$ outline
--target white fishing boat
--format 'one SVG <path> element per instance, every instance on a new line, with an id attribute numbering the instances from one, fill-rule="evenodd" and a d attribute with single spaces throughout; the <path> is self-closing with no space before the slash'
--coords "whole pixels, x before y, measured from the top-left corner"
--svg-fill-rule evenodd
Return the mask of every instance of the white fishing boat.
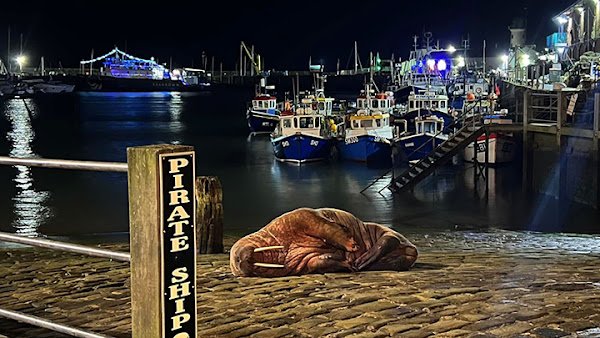
<path id="1" fill-rule="evenodd" d="M 480 136 L 477 140 L 476 149 L 474 143 L 470 143 L 464 150 L 464 160 L 472 163 L 475 156 L 475 150 L 477 154 L 477 161 L 481 163 L 485 163 L 486 151 L 488 158 L 488 164 L 496 164 L 510 162 L 514 160 L 516 149 L 516 142 L 512 133 L 498 132 L 493 132 L 486 137 L 485 134 Z M 512 120 L 508 118 L 506 108 L 497 112 L 483 116 L 484 124 L 512 124 Z M 486 138 L 488 147 L 486 149 Z"/>

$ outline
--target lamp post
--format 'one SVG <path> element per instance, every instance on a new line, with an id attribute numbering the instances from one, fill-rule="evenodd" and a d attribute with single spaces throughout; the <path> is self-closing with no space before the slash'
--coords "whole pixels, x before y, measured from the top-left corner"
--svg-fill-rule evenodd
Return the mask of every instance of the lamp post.
<path id="1" fill-rule="evenodd" d="M 502 62 L 502 68 L 505 74 L 507 74 L 508 68 L 508 64 L 509 56 L 505 54 L 500 57 L 500 58 Z"/>
<path id="2" fill-rule="evenodd" d="M 20 73 L 23 73 L 23 66 L 26 62 L 27 59 L 26 58 L 24 55 L 18 55 L 15 60 L 17 63 L 18 64 Z"/>

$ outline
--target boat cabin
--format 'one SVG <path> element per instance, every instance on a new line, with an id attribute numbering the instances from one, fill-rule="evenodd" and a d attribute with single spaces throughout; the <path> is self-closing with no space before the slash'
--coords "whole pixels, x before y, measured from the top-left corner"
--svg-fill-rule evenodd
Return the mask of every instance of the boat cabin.
<path id="1" fill-rule="evenodd" d="M 421 91 L 417 94 L 411 93 L 408 98 L 408 102 L 407 111 L 409 112 L 417 110 L 432 110 L 442 112 L 448 114 L 448 97 L 445 95 L 440 95 L 433 92 L 427 91 Z"/>
<path id="2" fill-rule="evenodd" d="M 277 107 L 276 97 L 268 95 L 262 95 L 255 97 L 252 101 L 252 109 L 258 111 L 264 111 L 275 110 Z"/>
<path id="3" fill-rule="evenodd" d="M 428 116 L 415 119 L 416 134 L 437 134 L 443 130 L 444 125 L 444 121 L 442 118 L 438 118 L 434 116 Z"/>
<path id="4" fill-rule="evenodd" d="M 394 100 L 393 93 L 389 92 L 384 93 L 379 93 L 374 96 L 370 97 L 362 96 L 357 98 L 357 103 L 356 108 L 360 110 L 369 109 L 374 111 L 385 112 L 389 112 L 394 106 Z"/>
<path id="5" fill-rule="evenodd" d="M 297 115 L 281 116 L 279 123 L 279 136 L 286 136 L 292 135 L 300 133 L 317 136 L 321 136 L 322 132 L 320 131 L 326 127 L 323 115 L 317 114 L 313 114 L 309 115 L 305 114 L 303 115 Z"/>
<path id="6" fill-rule="evenodd" d="M 317 97 L 312 96 L 307 98 L 303 98 L 300 103 L 296 109 L 296 114 L 301 115 L 322 114 L 320 115 L 329 116 L 333 114 L 333 98 Z"/>

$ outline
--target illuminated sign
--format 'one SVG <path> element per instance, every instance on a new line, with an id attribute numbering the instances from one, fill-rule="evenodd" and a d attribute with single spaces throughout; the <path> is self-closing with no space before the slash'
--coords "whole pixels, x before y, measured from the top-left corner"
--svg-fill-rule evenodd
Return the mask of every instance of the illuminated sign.
<path id="1" fill-rule="evenodd" d="M 196 280 L 196 252 L 195 201 L 194 190 L 195 170 L 194 151 L 189 152 L 159 155 L 161 218 L 161 235 L 162 279 L 161 284 L 162 306 L 162 338 L 197 338 L 196 326 L 197 319 Z"/>

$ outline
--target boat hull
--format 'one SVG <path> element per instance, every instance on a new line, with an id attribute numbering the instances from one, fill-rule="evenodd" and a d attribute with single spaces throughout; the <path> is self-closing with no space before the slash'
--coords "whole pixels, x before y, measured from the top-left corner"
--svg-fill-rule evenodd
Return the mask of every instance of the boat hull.
<path id="1" fill-rule="evenodd" d="M 440 135 L 434 138 L 433 135 L 427 134 L 421 134 L 401 138 L 396 141 L 397 146 L 399 147 L 402 154 L 402 160 L 410 162 L 415 162 L 420 160 L 428 155 L 438 146 L 444 142 L 447 138 Z"/>
<path id="2" fill-rule="evenodd" d="M 249 128 L 251 132 L 256 133 L 270 133 L 274 131 L 276 127 L 279 122 L 279 115 L 271 114 L 263 112 L 259 112 L 248 110 L 246 116 Z"/>
<path id="3" fill-rule="evenodd" d="M 310 135 L 301 134 L 289 135 L 291 136 L 279 137 L 271 140 L 273 147 L 274 154 L 277 160 L 284 162 L 303 163 L 307 162 L 324 160 L 329 158 L 331 150 L 331 140 Z"/>
<path id="4" fill-rule="evenodd" d="M 106 76 L 78 76 L 74 77 L 65 77 L 62 81 L 69 84 L 75 85 L 75 91 L 90 91 L 113 92 L 161 92 L 165 91 L 190 92 L 207 91 L 210 87 L 210 83 L 204 82 L 197 85 L 192 85 L 186 84 L 181 81 L 168 79 L 161 80 L 144 78 L 135 79 L 129 78 L 121 78 Z"/>
<path id="5" fill-rule="evenodd" d="M 516 146 L 512 136 L 492 133 L 489 137 L 488 144 L 489 145 L 488 152 L 488 163 L 491 164 L 505 163 L 514 161 Z M 485 140 L 485 135 L 478 138 L 477 143 L 477 161 L 481 163 L 485 163 L 485 153 L 486 149 Z M 464 160 L 472 163 L 474 155 L 474 146 L 472 142 L 464 149 Z"/>
<path id="6" fill-rule="evenodd" d="M 369 135 L 362 135 L 355 137 L 349 137 L 344 139 L 338 140 L 337 145 L 339 154 L 342 159 L 362 162 L 366 162 L 370 164 L 391 164 L 392 160 L 391 156 L 392 152 L 391 142 L 387 139 Z"/>

